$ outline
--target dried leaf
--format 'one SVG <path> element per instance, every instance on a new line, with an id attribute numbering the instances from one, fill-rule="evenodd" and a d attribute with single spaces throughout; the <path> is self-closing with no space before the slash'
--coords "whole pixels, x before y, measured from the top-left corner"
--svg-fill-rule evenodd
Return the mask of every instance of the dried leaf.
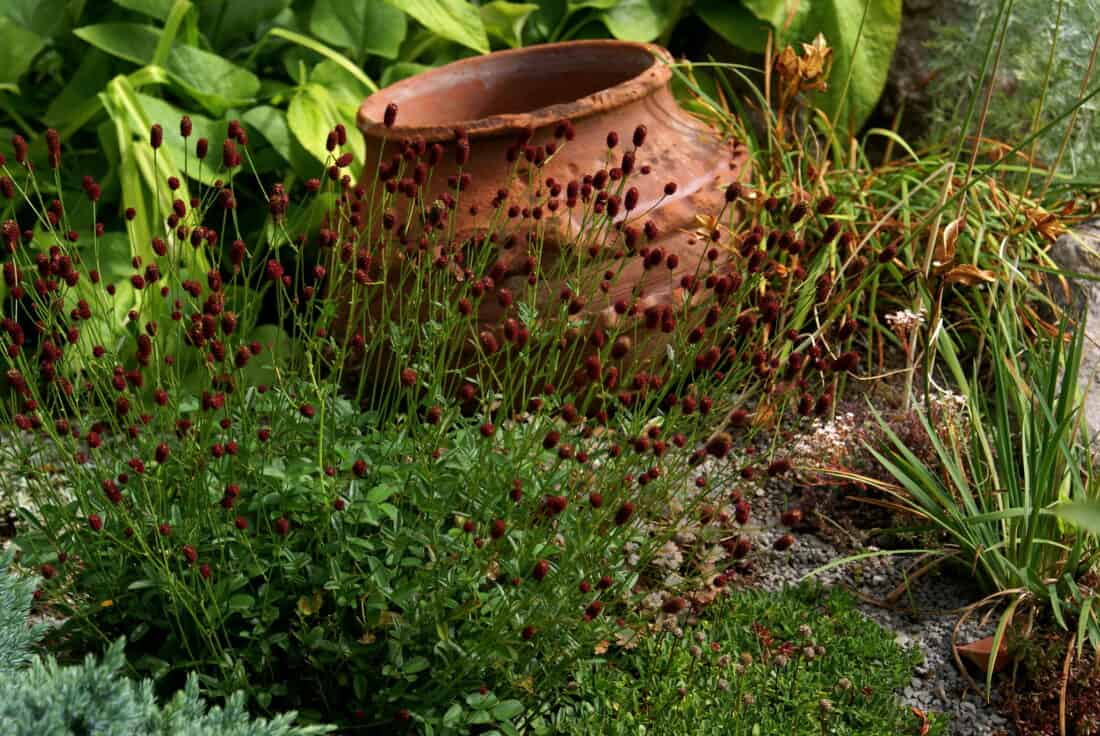
<path id="1" fill-rule="evenodd" d="M 949 223 L 942 230 L 940 237 L 937 241 L 933 255 L 933 266 L 938 267 L 946 266 L 954 261 L 958 236 L 963 224 L 963 219 L 959 218 Z"/>
<path id="2" fill-rule="evenodd" d="M 964 264 L 953 267 L 944 273 L 943 278 L 945 284 L 950 285 L 960 283 L 967 286 L 976 286 L 982 283 L 992 283 L 996 282 L 996 277 L 994 273 L 985 269 L 981 269 L 969 264 Z"/>
<path id="3" fill-rule="evenodd" d="M 605 639 L 600 641 L 595 645 L 594 650 L 595 655 L 603 655 L 608 651 L 609 647 L 609 641 Z"/>

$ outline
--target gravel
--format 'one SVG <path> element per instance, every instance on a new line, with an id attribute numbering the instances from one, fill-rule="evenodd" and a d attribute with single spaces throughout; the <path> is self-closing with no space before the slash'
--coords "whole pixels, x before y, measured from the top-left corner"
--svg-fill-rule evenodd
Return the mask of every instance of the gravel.
<path id="1" fill-rule="evenodd" d="M 983 692 L 976 692 L 956 668 L 951 646 L 952 631 L 960 617 L 959 609 L 978 601 L 973 586 L 964 580 L 933 572 L 917 580 L 894 609 L 865 603 L 860 607 L 867 617 L 895 634 L 896 640 L 902 647 L 919 649 L 924 658 L 911 681 L 898 695 L 906 706 L 949 715 L 950 721 L 947 733 L 958 736 L 1002 736 L 1016 733 L 1011 723 L 996 710 L 996 691 L 993 704 L 986 703 Z M 770 551 L 771 542 L 787 531 L 778 524 L 782 500 L 792 495 L 789 488 L 764 491 L 753 502 L 753 514 L 764 527 L 757 548 L 770 550 L 758 557 L 754 574 L 760 588 L 772 590 L 795 584 L 809 573 L 829 563 L 856 553 L 841 549 L 816 534 L 798 533 L 796 545 L 785 553 Z M 885 555 L 857 561 L 822 572 L 814 577 L 828 587 L 844 586 L 866 597 L 881 600 L 904 580 L 906 571 L 917 559 L 912 555 Z M 983 628 L 968 621 L 959 634 L 960 643 L 991 635 L 993 624 Z"/>

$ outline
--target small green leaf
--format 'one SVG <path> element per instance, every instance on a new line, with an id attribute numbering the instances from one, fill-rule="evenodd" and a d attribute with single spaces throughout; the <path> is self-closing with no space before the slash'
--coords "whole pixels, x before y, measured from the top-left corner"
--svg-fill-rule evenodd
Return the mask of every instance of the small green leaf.
<path id="1" fill-rule="evenodd" d="M 523 29 L 529 16 L 540 7 L 532 3 L 523 3 L 507 2 L 503 0 L 494 0 L 480 7 L 481 17 L 488 35 L 493 36 L 513 48 L 521 46 Z"/>
<path id="2" fill-rule="evenodd" d="M 456 728 L 461 725 L 462 707 L 459 703 L 453 703 L 443 716 L 443 726 L 450 728 Z"/>
<path id="3" fill-rule="evenodd" d="M 310 30 L 315 36 L 336 47 L 350 50 L 358 59 L 367 54 L 372 54 L 391 59 L 396 57 L 407 32 L 407 18 L 399 9 L 381 0 L 317 0 L 310 17 Z"/>
<path id="4" fill-rule="evenodd" d="M 500 720 L 510 720 L 521 714 L 525 710 L 522 702 L 515 700 L 507 700 L 500 703 L 492 709 L 492 713 L 495 719 Z"/>
<path id="5" fill-rule="evenodd" d="M 255 600 L 252 596 L 245 594 L 236 594 L 229 599 L 227 603 L 228 609 L 233 612 L 246 611 L 252 608 L 255 604 Z"/>
<path id="6" fill-rule="evenodd" d="M 487 53 L 490 49 L 485 28 L 476 6 L 463 0 L 386 0 L 399 8 L 435 34 L 480 52 Z"/>
<path id="7" fill-rule="evenodd" d="M 401 671 L 405 674 L 415 674 L 427 670 L 430 666 L 430 662 L 426 657 L 419 656 L 407 661 L 403 666 Z"/>
<path id="8" fill-rule="evenodd" d="M 378 485 L 367 492 L 366 497 L 367 502 L 371 504 L 378 504 L 388 499 L 397 492 L 397 488 L 389 485 Z"/>
<path id="9" fill-rule="evenodd" d="M 640 42 L 648 42 L 656 39 L 676 21 L 679 11 L 679 3 L 675 0 L 623 0 L 601 13 L 601 19 L 616 39 Z"/>

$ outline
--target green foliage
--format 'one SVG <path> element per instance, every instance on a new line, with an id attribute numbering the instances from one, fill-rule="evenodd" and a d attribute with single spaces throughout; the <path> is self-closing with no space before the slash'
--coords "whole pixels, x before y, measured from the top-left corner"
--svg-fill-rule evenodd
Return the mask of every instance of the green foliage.
<path id="1" fill-rule="evenodd" d="M 668 619 L 661 631 L 637 633 L 637 640 L 622 639 L 604 659 L 583 666 L 557 714 L 535 721 L 533 733 L 631 735 L 640 733 L 739 736 L 824 733 L 853 736 L 888 736 L 899 733 L 943 733 L 944 719 L 931 720 L 928 731 L 920 731 L 924 718 L 899 705 L 893 693 L 910 682 L 912 669 L 921 660 L 918 652 L 902 650 L 888 633 L 858 614 L 853 597 L 804 585 L 775 594 L 737 592 L 713 604 L 697 624 Z"/>
<path id="2" fill-rule="evenodd" d="M 1008 9 L 1007 21 L 998 25 L 1002 3 L 967 0 L 952 4 L 951 21 L 937 25 L 928 46 L 927 60 L 932 79 L 929 96 L 933 104 L 930 127 L 936 140 L 975 135 L 979 121 L 976 115 L 967 122 L 966 113 L 969 101 L 977 97 L 983 100 L 990 84 L 992 91 L 982 135 L 1013 144 L 1035 131 L 1045 128 L 1034 150 L 1038 165 L 1057 168 L 1062 175 L 1094 182 L 1100 165 L 1100 74 L 1100 57 L 1096 57 L 1096 20 L 1100 15 L 1099 0 L 1015 0 Z M 997 68 L 982 69 L 981 56 L 973 52 L 994 41 L 1002 45 Z M 1064 114 L 1076 107 L 1078 112 L 1068 117 Z M 1023 153 L 1030 154 L 1034 148 L 1028 144 Z"/>
<path id="3" fill-rule="evenodd" d="M 119 675 L 125 664 L 123 639 L 111 646 L 100 663 L 89 655 L 81 666 L 61 666 L 53 657 L 32 659 L 31 651 L 46 629 L 43 625 L 30 625 L 28 621 L 36 579 L 10 572 L 11 552 L 0 558 L 0 720 L 9 736 L 56 735 L 96 735 L 153 734 L 199 736 L 310 736 L 332 731 L 326 726 L 294 727 L 295 713 L 286 713 L 270 720 L 252 720 L 245 708 L 243 694 L 232 695 L 224 706 L 208 706 L 199 694 L 198 678 L 190 676 L 184 689 L 174 695 L 162 708 L 157 705 L 149 679 L 137 684 Z"/>
<path id="4" fill-rule="evenodd" d="M 885 85 L 901 23 L 901 0 L 803 0 L 793 3 L 788 0 L 698 0 L 697 13 L 712 29 L 733 44 L 751 51 L 763 51 L 768 33 L 773 35 L 776 52 L 785 46 L 811 42 L 820 32 L 833 50 L 833 70 L 826 89 L 816 103 L 839 129 L 854 132 L 860 129 L 874 108 Z"/>
<path id="5" fill-rule="evenodd" d="M 294 726 L 295 713 L 281 714 L 271 719 L 252 719 L 245 707 L 243 694 L 232 695 L 224 705 L 208 705 L 201 696 L 197 677 L 190 677 L 185 687 L 162 706 L 157 705 L 151 681 L 134 682 L 119 675 L 125 665 L 124 640 L 118 640 L 98 663 L 90 654 L 82 665 L 61 666 L 55 659 L 39 659 L 23 670 L 0 680 L 0 718 L 11 736 L 31 736 L 44 733 L 79 736 L 120 736 L 137 733 L 170 736 L 308 736 L 332 732 L 331 728 L 323 726 Z"/>
<path id="6" fill-rule="evenodd" d="M 940 334 L 940 353 L 966 400 L 968 422 L 935 429 L 925 416 L 923 428 L 936 453 L 932 463 L 921 460 L 889 429 L 885 430 L 893 445 L 890 456 L 872 452 L 901 486 L 886 489 L 946 539 L 941 553 L 965 565 L 994 604 L 1004 595 L 1011 600 L 1003 612 L 995 640 L 1003 638 L 1020 606 L 1038 600 L 1064 629 L 1071 616 L 1077 619 L 1078 646 L 1100 644 L 1100 627 L 1094 605 L 1095 595 L 1077 581 L 1094 566 L 1098 551 L 1095 516 L 1098 494 L 1077 386 L 1085 329 L 1079 324 L 1070 334 L 1067 321 L 1053 336 L 1044 334 L 1028 340 L 1022 333 L 1016 313 L 1018 305 L 1011 287 L 990 295 L 988 304 L 999 303 L 993 311 L 981 306 L 975 316 L 989 345 L 991 391 L 980 373 L 982 361 L 976 361 L 972 376 L 966 375 L 949 332 Z"/>
<path id="7" fill-rule="evenodd" d="M 13 555 L 11 550 L 0 554 L 0 681 L 26 666 L 32 661 L 33 649 L 47 629 L 42 624 L 32 625 L 29 621 L 33 593 L 36 584 L 34 579 L 13 574 L 10 570 Z"/>

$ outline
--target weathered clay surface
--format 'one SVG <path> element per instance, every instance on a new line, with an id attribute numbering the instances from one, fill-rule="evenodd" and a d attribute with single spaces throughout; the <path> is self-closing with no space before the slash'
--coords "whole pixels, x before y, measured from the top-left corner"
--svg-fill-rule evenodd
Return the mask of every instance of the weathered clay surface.
<path id="1" fill-rule="evenodd" d="M 653 45 L 612 41 L 583 41 L 530 47 L 461 60 L 392 85 L 366 99 L 359 110 L 359 126 L 365 138 L 368 163 L 361 180 L 368 185 L 375 173 L 372 162 L 388 161 L 401 152 L 402 141 L 419 140 L 445 148 L 428 186 L 428 201 L 446 191 L 448 177 L 460 173 L 455 156 L 457 127 L 466 131 L 472 155 L 460 172 L 470 175 L 469 185 L 461 194 L 461 207 L 451 214 L 457 241 L 483 230 L 493 209 L 491 202 L 508 179 L 508 151 L 522 139 L 531 147 L 554 143 L 560 148 L 528 177 L 520 145 L 519 172 L 509 185 L 507 202 L 525 206 L 550 178 L 562 184 L 620 166 L 624 152 L 635 151 L 634 172 L 629 181 L 641 194 L 633 212 L 618 215 L 640 230 L 645 220 L 651 220 L 661 235 L 647 244 L 678 255 L 679 267 L 645 281 L 642 306 L 675 303 L 681 275 L 694 274 L 708 247 L 707 239 L 696 235 L 699 214 L 717 214 L 723 209 L 725 186 L 746 176 L 747 151 L 682 110 L 670 92 L 669 53 Z M 583 207 L 566 208 L 563 193 L 556 211 L 545 210 L 538 226 L 544 234 L 540 270 L 552 273 L 553 262 L 574 248 Z M 529 257 L 523 234 L 537 225 L 532 217 L 509 224 L 520 245 L 497 254 L 504 267 L 495 284 L 521 293 L 528 279 L 520 265 Z M 586 294 L 588 312 L 610 314 L 610 305 L 647 277 L 641 258 L 629 258 L 610 292 Z M 479 318 L 485 326 L 499 322 L 500 308 L 489 298 L 480 307 Z M 571 122 L 576 136 L 568 141 L 554 139 L 555 128 L 563 121 Z M 388 129 L 382 122 L 389 103 L 398 105 L 397 125 Z M 634 150 L 631 135 L 640 124 L 648 131 L 643 145 Z M 556 297 L 559 285 L 543 284 L 547 299 Z M 609 151 L 606 135 L 617 132 L 620 143 Z M 676 193 L 667 197 L 663 189 L 669 180 L 677 183 Z M 477 215 L 469 211 L 470 204 L 478 206 Z"/>
<path id="2" fill-rule="evenodd" d="M 1051 250 L 1051 255 L 1064 272 L 1091 278 L 1070 278 L 1075 302 L 1086 318 L 1086 337 L 1079 382 L 1085 401 L 1085 417 L 1094 449 L 1100 445 L 1100 282 L 1092 279 L 1100 279 L 1100 220 L 1095 220 L 1059 237 Z"/>

